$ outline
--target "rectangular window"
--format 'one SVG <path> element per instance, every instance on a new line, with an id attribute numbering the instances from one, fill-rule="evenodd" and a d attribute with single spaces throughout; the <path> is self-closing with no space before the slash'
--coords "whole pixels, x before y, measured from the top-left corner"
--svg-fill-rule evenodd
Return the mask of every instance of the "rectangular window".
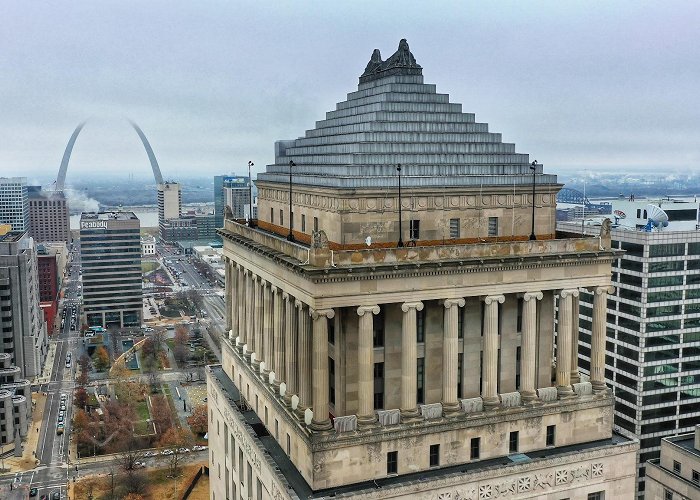
<path id="1" fill-rule="evenodd" d="M 664 500 L 673 500 L 673 494 L 671 490 L 665 489 L 664 490 Z"/>
<path id="2" fill-rule="evenodd" d="M 480 458 L 480 438 L 476 437 L 478 438 L 473 438 L 471 439 L 470 450 L 470 459 L 472 460 L 476 460 Z"/>
<path id="3" fill-rule="evenodd" d="M 313 219 L 313 230 L 316 232 L 318 232 L 319 228 L 318 219 L 319 218 L 315 217 Z"/>
<path id="4" fill-rule="evenodd" d="M 523 298 L 519 298 L 517 302 L 517 310 L 516 331 L 521 333 L 522 329 L 522 322 L 523 314 L 524 300 Z"/>
<path id="5" fill-rule="evenodd" d="M 680 474 L 681 472 L 681 463 L 677 461 L 674 460 L 673 463 L 673 469 L 674 473 Z"/>
<path id="6" fill-rule="evenodd" d="M 546 446 L 555 446 L 555 438 L 556 426 L 554 425 L 548 425 L 546 429 Z"/>
<path id="7" fill-rule="evenodd" d="M 379 362 L 374 364 L 374 409 L 384 409 L 384 362 Z"/>
<path id="8" fill-rule="evenodd" d="M 438 444 L 433 444 L 435 445 L 430 445 L 429 452 L 429 459 L 430 467 L 436 467 L 440 465 L 439 454 L 440 445 Z"/>
<path id="9" fill-rule="evenodd" d="M 302 214 L 301 219 L 301 231 L 304 232 L 306 231 L 306 221 L 305 214 Z"/>
<path id="10" fill-rule="evenodd" d="M 420 237 L 420 221 L 418 220 L 411 219 L 409 222 L 409 238 L 412 240 L 418 240 Z"/>
<path id="11" fill-rule="evenodd" d="M 416 379 L 417 387 L 417 403 L 422 404 L 424 403 L 424 368 L 425 370 L 424 362 L 424 358 L 417 358 L 417 381 Z"/>
<path id="12" fill-rule="evenodd" d="M 589 493 L 587 497 L 587 500 L 603 500 L 605 499 L 605 495 L 604 491 L 598 491 L 600 492 Z"/>
<path id="13" fill-rule="evenodd" d="M 333 358 L 328 357 L 328 365 L 329 387 L 329 401 L 331 404 L 335 404 L 335 364 Z"/>
<path id="14" fill-rule="evenodd" d="M 228 433 L 228 427 L 227 423 L 224 423 L 224 432 L 225 450 L 225 454 L 228 455 L 229 449 L 229 442 L 226 438 L 226 436 L 230 435 Z"/>
<path id="15" fill-rule="evenodd" d="M 416 313 L 416 321 L 417 341 L 418 343 L 425 342 L 425 337 L 426 311 L 425 307 Z"/>
<path id="16" fill-rule="evenodd" d="M 509 453 L 517 453 L 518 451 L 519 431 L 511 431 L 509 437 Z"/>
<path id="17" fill-rule="evenodd" d="M 377 315 L 373 315 L 373 347 L 384 347 L 384 310 L 380 308 L 380 311 Z"/>
<path id="18" fill-rule="evenodd" d="M 700 484 L 700 474 L 698 471 L 694 470 L 692 470 L 692 481 L 697 484 Z"/>
<path id="19" fill-rule="evenodd" d="M 284 212 L 281 208 L 279 211 L 280 218 L 279 216 L 280 221 L 280 225 L 283 226 L 284 224 Z"/>
<path id="20" fill-rule="evenodd" d="M 270 221 L 273 225 L 274 223 L 274 208 L 270 208 Z"/>
<path id="21" fill-rule="evenodd" d="M 498 217 L 489 217 L 488 222 L 488 236 L 490 237 L 494 237 L 498 236 Z"/>
<path id="22" fill-rule="evenodd" d="M 242 449 L 243 448 L 239 449 L 238 461 L 239 469 L 239 480 L 242 487 L 244 487 L 244 476 L 245 472 L 244 470 L 243 453 Z"/>
<path id="23" fill-rule="evenodd" d="M 460 219 L 458 218 L 454 218 L 450 219 L 450 238 L 455 239 L 459 238 L 460 236 Z"/>
<path id="24" fill-rule="evenodd" d="M 462 391 L 462 367 L 463 357 L 460 353 L 460 355 L 458 355 L 458 363 L 457 384 L 457 393 L 459 398 L 463 398 Z"/>
<path id="25" fill-rule="evenodd" d="M 460 309 L 458 309 L 458 313 L 457 336 L 459 338 L 463 338 L 464 336 L 463 327 L 464 329 L 463 312 L 465 312 Z"/>
<path id="26" fill-rule="evenodd" d="M 393 474 L 397 474 L 398 466 L 398 451 L 392 451 L 387 453 L 387 474 L 389 475 Z"/>
<path id="27" fill-rule="evenodd" d="M 286 436 L 286 447 L 287 455 L 290 456 L 291 456 L 291 441 L 290 434 L 287 433 Z"/>

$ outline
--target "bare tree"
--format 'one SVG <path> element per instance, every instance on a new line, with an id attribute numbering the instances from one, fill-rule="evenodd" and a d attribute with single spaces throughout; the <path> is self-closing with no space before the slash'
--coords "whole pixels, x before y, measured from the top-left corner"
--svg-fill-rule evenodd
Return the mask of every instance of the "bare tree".
<path id="1" fill-rule="evenodd" d="M 175 477 L 179 474 L 179 470 L 182 456 L 184 453 L 184 448 L 189 446 L 195 441 L 191 431 L 175 427 L 172 427 L 164 433 L 159 442 L 160 446 L 165 448 L 171 452 L 168 456 L 169 460 L 170 477 Z"/>

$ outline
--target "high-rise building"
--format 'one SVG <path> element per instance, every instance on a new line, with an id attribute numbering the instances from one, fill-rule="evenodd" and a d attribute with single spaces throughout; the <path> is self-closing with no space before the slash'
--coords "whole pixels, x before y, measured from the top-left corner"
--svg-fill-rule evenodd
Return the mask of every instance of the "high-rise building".
<path id="1" fill-rule="evenodd" d="M 59 191 L 42 191 L 41 186 L 30 186 L 28 191 L 29 209 L 30 233 L 37 243 L 50 242 L 60 242 L 71 243 L 70 228 L 70 217 L 68 204 L 63 192 Z"/>
<path id="2" fill-rule="evenodd" d="M 181 187 L 179 183 L 171 182 L 165 182 L 157 185 L 158 192 L 157 197 L 160 235 L 161 239 L 163 238 L 162 234 L 164 225 L 167 220 L 179 218 L 182 212 L 182 206 Z"/>
<path id="3" fill-rule="evenodd" d="M 88 325 L 93 326 L 114 327 L 139 326 L 141 322 L 143 301 L 141 257 L 140 222 L 133 212 L 99 212 L 97 213 L 82 213 L 80 223 L 80 252 L 83 287 L 83 311 Z"/>
<path id="4" fill-rule="evenodd" d="M 692 431 L 700 419 L 700 234 L 695 228 L 698 218 L 698 203 L 661 203 L 670 220 L 669 226 L 662 230 L 644 231 L 650 216 L 649 200 L 633 202 L 613 201 L 614 213 L 621 214 L 620 226 L 612 229 L 612 247 L 625 253 L 613 261 L 612 280 L 615 290 L 607 299 L 607 323 L 606 382 L 613 387 L 615 398 L 615 427 L 620 433 L 640 439 L 640 451 L 638 467 L 639 493 L 643 496 L 646 461 L 658 458 L 662 438 Z M 579 344 L 579 365 L 588 374 L 590 361 L 593 295 L 582 289 L 578 309 L 580 329 Z M 581 222 L 559 223 L 558 229 L 581 232 Z M 600 228 L 584 225 L 587 234 L 596 234 Z"/>
<path id="5" fill-rule="evenodd" d="M 12 178 L 0 177 L 0 224 L 11 224 L 13 232 L 23 232 L 29 230 L 29 213 L 28 192 L 26 178 L 22 177 L 14 177 Z"/>
<path id="6" fill-rule="evenodd" d="M 222 365 L 208 368 L 210 498 L 298 498 L 343 496 L 361 498 L 522 498 L 620 499 L 633 498 L 637 443 L 613 432 L 612 395 L 604 383 L 606 295 L 609 291 L 611 262 L 618 257 L 605 230 L 597 237 L 568 237 L 555 232 L 555 195 L 562 185 L 508 143 L 423 80 L 422 71 L 403 39 L 397 52 L 384 62 L 375 50 L 357 89 L 300 139 L 277 142 L 275 162 L 257 177 L 259 214 L 255 229 L 229 218 L 222 229 L 229 337 L 222 339 Z M 573 306 L 581 288 L 595 293 L 591 380 L 578 374 Z M 559 299 L 558 338 L 554 344 L 555 296 Z M 536 219 L 530 227 L 532 205 L 536 204 Z M 289 167 L 293 174 L 290 212 Z"/>
<path id="7" fill-rule="evenodd" d="M 647 485 L 646 498 L 653 499 L 673 500 L 696 499 L 700 498 L 700 424 L 694 426 L 693 432 L 673 437 L 665 437 L 660 440 L 660 458 L 650 460 L 647 464 Z"/>
<path id="8" fill-rule="evenodd" d="M 12 355 L 12 364 L 21 368 L 23 377 L 30 378 L 41 374 L 48 350 L 47 331 L 43 312 L 40 307 L 40 292 L 37 257 L 33 240 L 26 231 L 22 232 L 9 231 L 9 225 L 0 229 L 0 337 L 2 341 L 0 352 Z"/>
<path id="9" fill-rule="evenodd" d="M 249 217 L 250 211 L 250 181 L 248 176 L 221 175 L 214 178 L 215 221 L 216 228 L 219 228 L 223 226 L 224 215 L 226 206 L 230 207 L 234 218 L 241 219 Z"/>
<path id="10" fill-rule="evenodd" d="M 0 353 L 0 446 L 13 442 L 18 434 L 22 438 L 26 437 L 31 422 L 32 408 L 31 388 L 29 380 L 23 379 L 20 367 L 13 364 L 13 357 L 7 353 Z"/>
<path id="11" fill-rule="evenodd" d="M 40 304 L 47 326 L 47 332 L 51 333 L 58 308 L 59 295 L 66 265 L 68 252 L 65 242 L 41 243 L 36 246 L 38 269 Z"/>

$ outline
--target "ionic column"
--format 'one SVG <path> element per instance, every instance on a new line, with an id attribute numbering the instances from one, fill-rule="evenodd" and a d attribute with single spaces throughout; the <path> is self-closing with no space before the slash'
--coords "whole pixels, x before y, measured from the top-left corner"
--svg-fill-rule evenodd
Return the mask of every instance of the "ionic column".
<path id="1" fill-rule="evenodd" d="M 246 326 L 245 307 L 249 295 L 247 295 L 247 282 L 243 267 L 239 265 L 237 266 L 238 282 L 239 284 L 237 292 L 237 303 L 238 325 L 238 329 L 236 333 L 238 336 L 239 342 L 237 346 L 241 351 L 244 344 Z"/>
<path id="2" fill-rule="evenodd" d="M 372 426 L 377 420 L 374 409 L 374 377 L 373 334 L 373 317 L 381 312 L 379 306 L 375 305 L 358 307 L 357 312 L 359 316 L 358 341 L 358 399 L 359 403 L 358 414 L 358 424 L 361 426 Z"/>
<path id="3" fill-rule="evenodd" d="M 409 420 L 418 417 L 417 401 L 417 319 L 417 311 L 422 311 L 424 307 L 423 302 L 405 302 L 401 307 L 403 312 L 402 329 L 402 360 L 401 365 L 402 369 L 401 380 L 401 403 L 400 407 L 402 420 Z"/>
<path id="4" fill-rule="evenodd" d="M 579 332 L 579 296 L 572 297 L 572 330 L 571 353 L 571 362 L 570 380 L 572 384 L 580 382 L 580 375 L 578 367 L 578 354 Z"/>
<path id="5" fill-rule="evenodd" d="M 526 292 L 523 297 L 522 336 L 522 342 L 520 372 L 521 387 L 520 390 L 522 403 L 530 403 L 537 400 L 535 388 L 536 377 L 535 370 L 536 360 L 537 314 L 537 301 L 543 299 L 543 292 Z"/>
<path id="6" fill-rule="evenodd" d="M 277 393 L 280 383 L 284 374 L 285 348 L 283 333 L 284 307 L 281 290 L 273 286 L 272 291 L 274 301 L 273 310 L 273 354 L 274 362 L 273 366 L 274 376 L 273 384 Z"/>
<path id="7" fill-rule="evenodd" d="M 228 301 L 227 306 L 227 312 L 230 317 L 230 332 L 229 339 L 234 340 L 238 334 L 238 290 L 240 283 L 238 280 L 238 276 L 237 265 L 232 261 L 230 261 L 229 272 L 229 278 L 231 281 L 230 290 L 227 296 Z"/>
<path id="8" fill-rule="evenodd" d="M 245 313 L 245 330 L 243 333 L 243 341 L 245 352 L 245 359 L 250 362 L 252 353 L 254 349 L 254 329 L 255 291 L 254 277 L 250 271 L 246 269 L 245 273 L 246 279 L 246 300 L 244 301 Z"/>
<path id="9" fill-rule="evenodd" d="M 607 306 L 607 296 L 611 291 L 611 287 L 607 286 L 603 286 L 594 288 L 592 327 L 591 356 L 590 374 L 592 387 L 596 393 L 607 392 L 607 387 L 605 381 L 605 364 L 606 342 Z"/>
<path id="10" fill-rule="evenodd" d="M 311 407 L 312 402 L 311 398 L 312 390 L 311 355 L 311 348 L 312 342 L 309 325 L 309 313 L 308 308 L 303 302 L 296 300 L 295 305 L 297 309 L 297 326 L 298 348 L 298 364 L 297 376 L 299 403 L 297 409 L 299 416 L 303 419 L 305 409 Z"/>
<path id="11" fill-rule="evenodd" d="M 443 340 L 442 397 L 443 415 L 447 417 L 459 415 L 458 389 L 458 320 L 459 308 L 465 306 L 465 300 L 461 298 L 456 299 L 446 299 L 443 303 L 444 307 Z"/>
<path id="12" fill-rule="evenodd" d="M 272 307 L 272 295 L 270 283 L 263 281 L 262 284 L 263 306 L 263 319 L 261 336 L 262 340 L 262 360 L 265 364 L 260 368 L 265 382 L 269 382 L 269 372 L 273 369 L 272 354 L 272 316 L 273 312 Z"/>
<path id="13" fill-rule="evenodd" d="M 285 345 L 285 366 L 284 379 L 286 386 L 286 391 L 284 396 L 284 400 L 287 405 L 291 406 L 291 397 L 298 393 L 297 372 L 297 344 L 296 313 L 294 299 L 288 293 L 283 293 L 282 297 L 284 301 L 285 319 L 284 329 Z"/>
<path id="14" fill-rule="evenodd" d="M 233 313 L 232 298 L 235 285 L 231 269 L 232 264 L 230 259 L 225 258 L 225 296 L 226 318 L 225 316 L 226 324 L 226 331 L 229 339 L 233 338 L 233 331 L 232 327 L 233 321 Z"/>
<path id="15" fill-rule="evenodd" d="M 491 409 L 500 406 L 500 400 L 498 394 L 498 351 L 499 337 L 498 326 L 499 322 L 498 318 L 499 310 L 498 305 L 504 303 L 505 299 L 504 295 L 485 296 L 485 312 L 484 325 L 483 348 L 482 383 L 482 398 L 485 409 Z"/>
<path id="16" fill-rule="evenodd" d="M 262 278 L 255 276 L 255 298 L 254 321 L 254 345 L 255 359 L 253 363 L 255 371 L 259 373 L 260 369 L 260 362 L 263 361 L 263 326 L 264 309 L 263 302 L 263 290 L 266 283 Z"/>
<path id="17" fill-rule="evenodd" d="M 328 342 L 328 320 L 334 318 L 335 313 L 333 309 L 324 309 L 322 310 L 310 310 L 310 314 L 313 321 L 313 368 L 313 418 L 310 427 L 316 431 L 323 431 L 333 429 L 329 416 Z"/>
<path id="18" fill-rule="evenodd" d="M 578 295 L 578 289 L 567 289 L 560 292 L 559 307 L 558 329 L 557 334 L 557 352 L 556 379 L 557 391 L 559 399 L 565 399 L 573 396 L 573 391 L 570 384 L 571 362 L 572 322 L 572 298 Z"/>

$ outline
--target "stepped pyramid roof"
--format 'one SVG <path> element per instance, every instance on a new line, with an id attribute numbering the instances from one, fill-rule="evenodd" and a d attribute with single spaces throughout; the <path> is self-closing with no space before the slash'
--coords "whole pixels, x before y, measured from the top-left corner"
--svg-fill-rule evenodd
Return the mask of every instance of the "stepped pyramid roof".
<path id="1" fill-rule="evenodd" d="M 357 91 L 347 94 L 347 100 L 341 102 L 301 138 L 277 141 L 275 145 L 275 163 L 267 166 L 266 171 L 258 176 L 258 181 L 288 183 L 290 162 L 294 162 L 293 184 L 333 188 L 365 189 L 396 187 L 396 164 L 402 164 L 402 182 L 405 187 L 431 187 L 508 186 L 532 184 L 531 162 L 527 154 L 516 153 L 515 144 L 502 142 L 501 134 L 489 132 L 488 124 L 476 122 L 474 113 L 463 113 L 461 104 L 451 103 L 448 94 L 436 93 L 436 85 L 424 83 L 421 66 L 417 64 L 405 40 L 401 40 L 398 50 L 384 62 L 376 48 L 360 80 Z M 539 163 L 536 167 L 537 185 L 557 184 L 556 176 L 543 173 Z"/>

